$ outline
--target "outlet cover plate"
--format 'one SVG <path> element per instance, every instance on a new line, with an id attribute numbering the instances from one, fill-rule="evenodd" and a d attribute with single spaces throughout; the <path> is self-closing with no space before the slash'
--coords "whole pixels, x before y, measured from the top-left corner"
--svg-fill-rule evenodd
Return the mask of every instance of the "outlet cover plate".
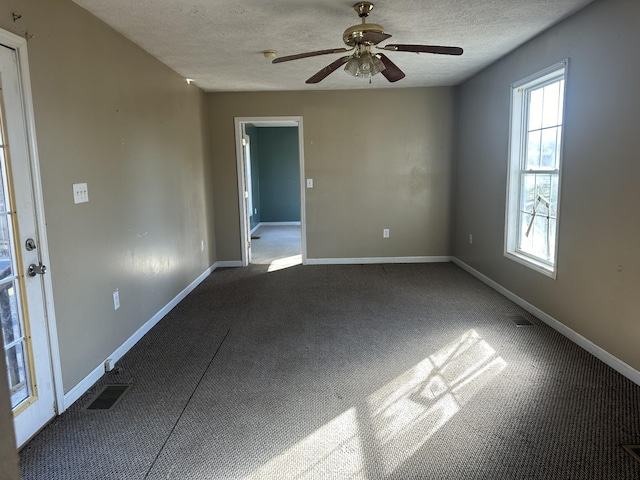
<path id="1" fill-rule="evenodd" d="M 88 192 L 88 188 L 87 183 L 76 183 L 78 184 L 73 184 L 73 188 L 74 204 L 85 203 L 89 201 Z"/>

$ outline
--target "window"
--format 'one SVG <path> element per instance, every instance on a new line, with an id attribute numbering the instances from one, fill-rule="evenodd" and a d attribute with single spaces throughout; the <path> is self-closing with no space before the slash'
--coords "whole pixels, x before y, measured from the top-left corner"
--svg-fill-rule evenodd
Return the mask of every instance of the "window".
<path id="1" fill-rule="evenodd" d="M 561 155 L 565 85 L 567 62 L 564 61 L 512 85 L 511 125 L 507 201 L 505 255 L 510 258 L 555 278 L 558 222 Z"/>

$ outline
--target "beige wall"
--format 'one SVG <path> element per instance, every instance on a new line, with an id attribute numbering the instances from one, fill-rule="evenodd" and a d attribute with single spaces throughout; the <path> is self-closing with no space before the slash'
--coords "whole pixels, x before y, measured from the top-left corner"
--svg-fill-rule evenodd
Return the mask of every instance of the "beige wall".
<path id="1" fill-rule="evenodd" d="M 629 0 L 600 0 L 509 55 L 459 88 L 459 118 L 454 252 L 456 256 L 636 369 L 640 371 L 640 224 L 637 209 L 640 204 L 640 163 L 638 159 L 638 126 L 640 122 L 640 96 L 638 92 L 640 60 L 635 50 L 640 41 L 640 2 Z M 553 280 L 503 257 L 504 222 L 508 141 L 510 84 L 566 57 L 569 58 L 560 217 L 557 280 Z M 473 233 L 473 245 L 467 243 L 468 233 Z"/>
<path id="2" fill-rule="evenodd" d="M 450 235 L 453 114 L 453 88 L 445 87 L 417 89 L 259 93 L 211 93 L 209 97 L 214 166 L 217 244 L 219 260 L 237 260 L 241 259 L 234 126 L 234 117 L 292 115 L 303 116 L 305 176 L 314 180 L 314 188 L 306 190 L 307 250 L 309 258 L 393 257 L 449 255 Z M 382 228 L 390 228 L 390 239 L 382 239 Z"/>
<path id="3" fill-rule="evenodd" d="M 215 261 L 212 196 L 205 188 L 211 177 L 206 138 L 208 131 L 204 93 L 69 0 L 4 1 L 0 7 L 0 27 L 21 35 L 27 30 L 32 36 L 28 49 L 51 262 L 50 271 L 52 277 L 65 392 L 72 388 L 166 304 Z M 72 183 L 88 182 L 90 203 L 73 205 Z M 111 292 L 119 288 L 121 308 L 114 312 Z M 10 19 L 13 11 L 23 16 L 15 23 Z M 200 241 L 205 241 L 206 249 L 201 253 Z"/>

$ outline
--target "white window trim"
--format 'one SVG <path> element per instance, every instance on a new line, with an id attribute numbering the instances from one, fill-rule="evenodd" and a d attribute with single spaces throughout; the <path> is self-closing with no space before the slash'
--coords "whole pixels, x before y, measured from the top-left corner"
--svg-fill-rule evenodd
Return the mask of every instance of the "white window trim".
<path id="1" fill-rule="evenodd" d="M 505 230 L 504 253 L 505 257 L 552 278 L 557 279 L 558 248 L 560 232 L 561 191 L 562 177 L 562 163 L 566 129 L 565 130 L 568 66 L 568 58 L 529 76 L 511 85 L 510 108 L 510 125 L 508 167 L 505 218 Z M 520 160 L 524 146 L 521 141 L 522 133 L 526 119 L 523 114 L 522 88 L 533 82 L 541 84 L 552 79 L 558 75 L 558 71 L 564 69 L 564 82 L 562 122 L 562 137 L 559 154 L 557 175 L 558 179 L 555 248 L 555 262 L 546 262 L 534 256 L 518 251 L 516 247 L 518 224 L 517 220 L 520 189 Z M 514 122 L 514 118 L 519 118 L 523 121 L 518 123 Z M 512 189 L 514 183 L 519 187 Z"/>

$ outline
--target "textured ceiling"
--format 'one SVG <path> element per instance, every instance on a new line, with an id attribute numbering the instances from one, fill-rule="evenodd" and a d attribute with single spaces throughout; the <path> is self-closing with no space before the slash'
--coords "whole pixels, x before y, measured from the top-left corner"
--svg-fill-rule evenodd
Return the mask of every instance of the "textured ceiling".
<path id="1" fill-rule="evenodd" d="M 354 0 L 108 0 L 73 0 L 186 78 L 193 78 L 195 84 L 207 91 L 243 91 L 298 90 L 439 86 L 458 84 L 545 29 L 589 4 L 591 0 L 378 0 L 367 22 L 381 24 L 393 37 L 384 43 L 401 43 L 458 46 L 465 50 L 461 57 L 400 52 L 384 52 L 407 74 L 405 79 L 390 85 L 382 75 L 374 76 L 372 86 L 367 81 L 352 77 L 340 69 L 317 85 L 306 85 L 305 80 L 342 55 L 333 54 L 274 65 L 261 54 L 262 50 L 273 49 L 281 56 L 316 50 L 343 47 L 342 34 L 345 29 L 361 22 L 352 8 Z"/>

